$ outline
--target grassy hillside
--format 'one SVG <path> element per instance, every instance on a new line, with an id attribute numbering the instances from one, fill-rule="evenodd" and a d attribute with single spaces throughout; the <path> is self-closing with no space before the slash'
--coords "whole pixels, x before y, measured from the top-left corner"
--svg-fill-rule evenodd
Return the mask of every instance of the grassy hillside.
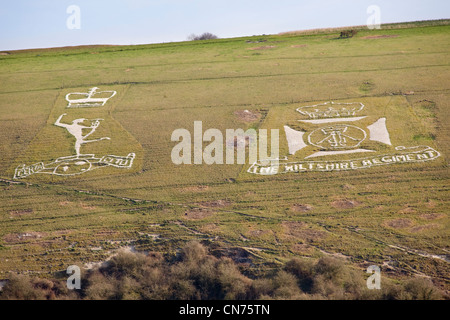
<path id="1" fill-rule="evenodd" d="M 449 153 L 450 25 L 419 26 L 360 31 L 353 38 L 341 39 L 337 30 L 317 32 L 134 46 L 102 46 L 48 49 L 11 52 L 0 57 L 0 277 L 8 278 L 11 272 L 25 272 L 45 276 L 76 263 L 88 264 L 106 259 L 120 247 L 132 246 L 138 250 L 156 250 L 173 255 L 188 240 L 204 240 L 211 248 L 226 247 L 225 253 L 235 258 L 252 258 L 243 267 L 253 274 L 261 273 L 296 256 L 319 257 L 325 255 L 344 256 L 363 272 L 368 265 L 382 265 L 382 275 L 402 279 L 416 275 L 429 276 L 442 288 L 448 290 L 450 281 L 449 250 L 448 157 Z M 401 164 L 338 172 L 313 172 L 257 177 L 247 172 L 249 165 L 173 165 L 170 155 L 176 143 L 169 140 L 174 129 L 185 128 L 192 132 L 194 120 L 202 120 L 204 129 L 281 127 L 297 107 L 331 101 L 346 102 L 360 101 L 372 107 L 375 115 L 393 117 L 389 124 L 394 145 L 431 146 L 442 154 L 437 160 L 421 163 Z M 73 154 L 73 139 L 66 131 L 53 125 L 58 117 L 67 110 L 66 93 L 85 92 L 94 87 L 118 92 L 101 110 L 70 109 L 67 123 L 78 117 L 103 118 L 96 137 L 109 136 L 111 140 L 83 146 L 85 153 L 115 154 L 124 156 L 133 151 L 137 157 L 131 169 L 103 168 L 80 175 L 66 177 L 38 174 L 13 181 L 17 165 L 52 161 L 56 158 Z M 257 116 L 253 119 L 241 117 L 243 109 Z"/>

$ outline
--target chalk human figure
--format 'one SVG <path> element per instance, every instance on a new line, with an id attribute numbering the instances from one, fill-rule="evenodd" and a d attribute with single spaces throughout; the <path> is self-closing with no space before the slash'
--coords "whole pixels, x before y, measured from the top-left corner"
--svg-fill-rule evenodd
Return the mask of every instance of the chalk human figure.
<path id="1" fill-rule="evenodd" d="M 74 136 L 76 140 L 75 143 L 75 149 L 77 157 L 81 156 L 80 155 L 80 149 L 82 144 L 99 141 L 104 140 L 110 140 L 109 136 L 91 140 L 84 140 L 93 133 L 94 133 L 97 128 L 100 124 L 100 120 L 104 119 L 96 119 L 91 122 L 91 126 L 87 126 L 80 124 L 89 119 L 80 118 L 73 120 L 71 124 L 61 123 L 61 119 L 67 114 L 65 112 L 57 119 L 54 125 L 61 127 L 66 128 L 69 133 Z M 87 134 L 83 135 L 83 130 L 87 130 L 91 130 Z"/>

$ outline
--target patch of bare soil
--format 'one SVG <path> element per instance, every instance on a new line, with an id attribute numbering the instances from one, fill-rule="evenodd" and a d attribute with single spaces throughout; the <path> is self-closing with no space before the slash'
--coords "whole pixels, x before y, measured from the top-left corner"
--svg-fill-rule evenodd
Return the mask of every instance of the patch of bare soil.
<path id="1" fill-rule="evenodd" d="M 258 229 L 256 230 L 251 230 L 247 232 L 248 236 L 253 237 L 254 237 L 258 238 L 263 236 L 271 232 L 268 230 L 262 230 Z"/>
<path id="2" fill-rule="evenodd" d="M 290 248 L 293 252 L 303 254 L 310 254 L 314 252 L 315 250 L 315 248 L 307 244 L 295 244 L 290 247 Z"/>
<path id="3" fill-rule="evenodd" d="M 435 208 L 436 206 L 436 202 L 432 200 L 429 200 L 426 204 L 427 207 L 430 208 Z"/>
<path id="4" fill-rule="evenodd" d="M 29 208 L 25 209 L 22 209 L 9 211 L 9 214 L 14 217 L 19 216 L 21 216 L 33 213 L 34 212 L 33 209 Z"/>
<path id="5" fill-rule="evenodd" d="M 400 214 L 409 214 L 414 213 L 417 211 L 414 208 L 408 205 L 407 205 L 402 208 L 402 209 L 397 212 Z"/>
<path id="6" fill-rule="evenodd" d="M 310 205 L 306 204 L 294 204 L 291 208 L 292 211 L 296 212 L 300 212 L 304 213 L 312 210 L 314 208 Z"/>
<path id="7" fill-rule="evenodd" d="M 300 44 L 296 45 L 291 45 L 292 48 L 298 48 L 307 47 L 307 44 Z"/>
<path id="8" fill-rule="evenodd" d="M 336 200 L 332 202 L 331 201 L 331 206 L 338 209 L 350 209 L 358 206 L 362 204 L 361 203 L 355 200 L 345 199 L 339 199 L 341 200 Z"/>
<path id="9" fill-rule="evenodd" d="M 394 38 L 399 36 L 397 35 L 373 35 L 371 36 L 365 36 L 360 38 L 363 39 L 373 39 L 390 38 Z"/>
<path id="10" fill-rule="evenodd" d="M 72 231 L 74 230 L 70 230 L 66 229 L 67 230 L 59 230 L 52 232 L 52 235 L 57 236 L 68 235 L 74 232 Z"/>
<path id="11" fill-rule="evenodd" d="M 341 186 L 343 190 L 352 190 L 356 188 L 352 185 L 348 184 L 345 184 Z"/>
<path id="12" fill-rule="evenodd" d="M 431 224 L 422 225 L 416 226 L 414 227 L 409 229 L 409 231 L 415 233 L 424 231 L 432 229 L 435 229 L 440 227 L 440 225 L 435 223 L 433 223 Z"/>
<path id="13" fill-rule="evenodd" d="M 239 110 L 234 112 L 234 114 L 238 119 L 239 121 L 246 122 L 254 122 L 260 119 L 261 115 L 259 112 L 245 109 L 246 110 Z"/>
<path id="14" fill-rule="evenodd" d="M 208 208 L 222 208 L 228 206 L 232 204 L 232 202 L 227 200 L 216 200 L 212 201 L 206 201 L 198 203 L 200 206 Z"/>
<path id="15" fill-rule="evenodd" d="M 115 236 L 119 235 L 119 232 L 111 230 L 99 230 L 95 235 L 95 239 L 105 239 L 112 240 L 113 236 Z"/>
<path id="16" fill-rule="evenodd" d="M 4 241 L 8 243 L 19 243 L 25 241 L 38 239 L 43 237 L 45 234 L 41 232 L 26 232 L 22 233 L 16 233 L 8 234 L 3 237 Z"/>
<path id="17" fill-rule="evenodd" d="M 199 227 L 199 230 L 203 233 L 211 233 L 219 231 L 220 229 L 218 225 L 213 223 L 207 223 L 209 224 L 205 224 Z"/>
<path id="18" fill-rule="evenodd" d="M 195 208 L 185 211 L 185 219 L 192 220 L 198 220 L 206 218 L 213 215 L 214 212 L 208 208 Z"/>
<path id="19" fill-rule="evenodd" d="M 397 219 L 396 219 L 385 221 L 385 225 L 396 229 L 401 229 L 410 227 L 413 225 L 413 221 L 409 219 L 403 218 L 399 218 Z"/>
<path id="20" fill-rule="evenodd" d="M 61 206 L 66 206 L 72 203 L 71 201 L 60 201 L 59 204 Z"/>
<path id="21" fill-rule="evenodd" d="M 248 50 L 265 50 L 274 48 L 277 46 L 269 45 L 267 46 L 262 46 L 258 47 L 248 48 Z"/>
<path id="22" fill-rule="evenodd" d="M 88 210 L 92 210 L 96 209 L 96 206 L 91 206 L 87 205 L 82 202 L 81 201 L 80 205 L 82 209 Z"/>
<path id="23" fill-rule="evenodd" d="M 286 234 L 293 237 L 298 239 L 302 239 L 308 241 L 312 241 L 324 238 L 327 234 L 323 231 L 317 230 L 309 228 L 307 224 L 303 222 L 288 222 L 284 221 L 282 225 Z"/>
<path id="24" fill-rule="evenodd" d="M 8 52 L 0 52 L 0 55 L 3 56 L 10 55 L 10 53 Z"/>
<path id="25" fill-rule="evenodd" d="M 435 220 L 440 219 L 445 217 L 445 215 L 444 214 L 434 213 L 430 213 L 426 214 L 422 214 L 418 217 L 425 220 Z"/>

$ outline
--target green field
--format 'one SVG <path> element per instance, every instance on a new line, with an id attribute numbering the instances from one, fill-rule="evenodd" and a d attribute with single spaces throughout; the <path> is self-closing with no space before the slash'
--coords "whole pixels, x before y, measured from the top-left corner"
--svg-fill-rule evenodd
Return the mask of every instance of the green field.
<path id="1" fill-rule="evenodd" d="M 395 279 L 407 279 L 417 275 L 429 277 L 442 289 L 450 290 L 449 193 L 448 157 L 450 150 L 449 132 L 450 64 L 450 26 L 447 20 L 437 25 L 418 24 L 396 25 L 380 30 L 361 29 L 353 38 L 339 40 L 339 31 L 331 30 L 200 41 L 132 46 L 95 46 L 14 51 L 0 57 L 0 279 L 8 279 L 12 271 L 48 277 L 72 264 L 86 264 L 105 260 L 121 247 L 133 246 L 137 250 L 153 250 L 172 255 L 189 240 L 201 240 L 212 248 L 226 247 L 231 258 L 251 258 L 240 266 L 253 275 L 262 274 L 294 257 L 345 256 L 362 274 L 369 265 L 381 265 L 383 275 Z M 170 152 L 177 143 L 170 141 L 174 129 L 185 128 L 192 132 L 194 121 L 202 120 L 204 129 L 282 128 L 286 122 L 297 126 L 295 108 L 329 101 L 363 102 L 373 118 L 386 116 L 393 146 L 379 146 L 380 152 L 393 153 L 395 146 L 429 146 L 442 154 L 436 160 L 417 163 L 405 163 L 354 170 L 326 172 L 308 172 L 263 176 L 247 173 L 249 165 L 173 165 Z M 67 113 L 66 124 L 80 117 L 104 119 L 94 138 L 107 136 L 112 139 L 83 146 L 83 153 L 126 156 L 131 151 L 137 155 L 131 169 L 104 168 L 74 176 L 36 174 L 20 179 L 13 179 L 16 168 L 22 164 L 48 163 L 59 157 L 73 155 L 73 137 L 53 124 L 62 113 Z M 72 92 L 86 92 L 93 87 L 118 92 L 103 107 L 68 109 L 65 95 Z M 238 116 L 245 109 L 258 117 L 249 120 Z M 285 154 L 288 148 L 283 141 L 280 153 Z M 372 141 L 364 147 L 378 147 Z"/>

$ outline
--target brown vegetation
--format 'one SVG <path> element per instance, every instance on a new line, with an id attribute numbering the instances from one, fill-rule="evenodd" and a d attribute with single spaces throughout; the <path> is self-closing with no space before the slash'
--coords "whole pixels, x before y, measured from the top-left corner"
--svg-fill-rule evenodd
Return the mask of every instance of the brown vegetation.
<path id="1" fill-rule="evenodd" d="M 332 202 L 331 201 L 331 205 L 335 208 L 340 209 L 350 209 L 355 207 L 361 204 L 361 203 L 355 200 L 343 199 L 339 199 L 341 200 L 336 200 Z"/>
<path id="2" fill-rule="evenodd" d="M 246 122 L 252 122 L 256 121 L 260 119 L 261 115 L 260 113 L 256 111 L 244 110 L 237 110 L 239 111 L 235 111 L 234 114 L 237 118 L 239 121 Z"/>
<path id="3" fill-rule="evenodd" d="M 291 208 L 292 211 L 297 212 L 307 212 L 312 210 L 314 208 L 310 205 L 306 204 L 294 204 Z"/>
<path id="4" fill-rule="evenodd" d="M 131 299 L 136 300 L 179 300 L 266 299 L 406 299 L 434 300 L 445 298 L 428 279 L 418 278 L 407 281 L 402 285 L 383 281 L 382 290 L 367 290 L 363 272 L 350 268 L 345 261 L 331 257 L 321 258 L 317 261 L 295 258 L 273 272 L 263 277 L 252 279 L 242 274 L 238 266 L 231 258 L 223 256 L 219 257 L 211 255 L 206 247 L 197 242 L 189 242 L 176 257 L 165 257 L 158 253 L 142 254 L 122 251 L 98 269 L 82 272 L 81 290 L 68 290 L 64 280 L 53 280 L 33 278 L 22 275 L 12 275 L 0 294 L 0 300 L 49 300 L 58 299 L 113 300 Z"/>

